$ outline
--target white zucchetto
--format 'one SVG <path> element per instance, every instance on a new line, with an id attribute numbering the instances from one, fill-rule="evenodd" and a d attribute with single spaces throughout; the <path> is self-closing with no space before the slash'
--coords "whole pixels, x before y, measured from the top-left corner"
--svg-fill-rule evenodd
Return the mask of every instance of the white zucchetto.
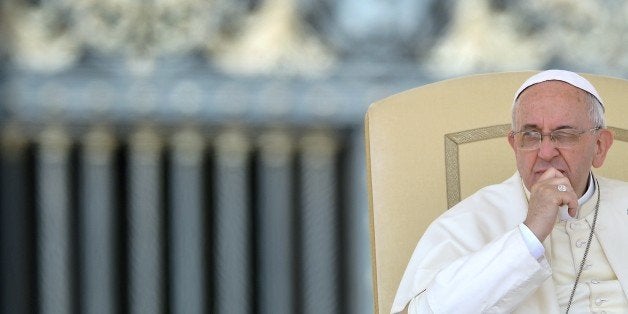
<path id="1" fill-rule="evenodd" d="M 542 82 L 555 80 L 564 82 L 576 87 L 589 93 L 595 97 L 599 101 L 602 106 L 603 111 L 605 110 L 602 99 L 593 85 L 586 79 L 576 73 L 564 70 L 547 70 L 538 73 L 527 79 L 515 93 L 514 102 L 524 90 L 531 86 Z"/>

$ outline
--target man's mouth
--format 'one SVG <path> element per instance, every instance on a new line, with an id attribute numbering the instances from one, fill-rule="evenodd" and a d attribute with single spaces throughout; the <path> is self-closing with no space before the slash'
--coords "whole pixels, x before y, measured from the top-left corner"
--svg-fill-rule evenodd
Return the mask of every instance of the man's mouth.
<path id="1" fill-rule="evenodd" d="M 535 171 L 534 172 L 535 174 L 540 175 L 544 174 L 549 168 L 547 169 L 543 169 Z M 555 169 L 558 170 L 562 174 L 566 176 L 566 170 L 559 169 Z"/>

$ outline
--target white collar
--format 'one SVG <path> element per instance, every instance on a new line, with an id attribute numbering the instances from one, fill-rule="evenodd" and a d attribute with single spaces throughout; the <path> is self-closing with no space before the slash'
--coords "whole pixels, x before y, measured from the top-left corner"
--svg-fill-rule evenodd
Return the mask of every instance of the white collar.
<path id="1" fill-rule="evenodd" d="M 588 186 L 586 192 L 579 198 L 578 202 L 579 206 L 583 206 L 581 205 L 585 203 L 594 195 L 596 189 L 592 172 L 590 172 L 588 183 Z"/>

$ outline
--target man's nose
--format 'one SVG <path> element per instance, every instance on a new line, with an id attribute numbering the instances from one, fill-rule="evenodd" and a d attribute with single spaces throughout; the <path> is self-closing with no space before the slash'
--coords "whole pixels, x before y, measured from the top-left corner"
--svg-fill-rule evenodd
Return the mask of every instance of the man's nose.
<path id="1" fill-rule="evenodd" d="M 549 135 L 547 135 L 542 137 L 539 147 L 538 156 L 543 159 L 548 161 L 555 157 L 559 154 L 559 152 L 554 143 L 551 139 Z"/>

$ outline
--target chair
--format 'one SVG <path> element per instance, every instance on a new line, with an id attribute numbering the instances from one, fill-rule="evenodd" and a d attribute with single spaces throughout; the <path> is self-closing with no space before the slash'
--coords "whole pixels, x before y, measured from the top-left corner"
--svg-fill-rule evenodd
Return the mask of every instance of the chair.
<path id="1" fill-rule="evenodd" d="M 371 239 L 375 313 L 389 313 L 399 282 L 417 242 L 429 224 L 445 210 L 483 186 L 500 182 L 511 176 L 515 170 L 514 156 L 505 136 L 510 129 L 512 97 L 515 91 L 533 72 L 517 72 L 480 75 L 443 81 L 416 88 L 388 97 L 371 105 L 365 117 L 365 126 L 368 190 L 371 219 Z M 595 85 L 605 102 L 607 124 L 615 133 L 615 141 L 602 168 L 595 171 L 604 176 L 628 180 L 628 169 L 625 165 L 628 145 L 628 80 L 583 74 Z"/>

